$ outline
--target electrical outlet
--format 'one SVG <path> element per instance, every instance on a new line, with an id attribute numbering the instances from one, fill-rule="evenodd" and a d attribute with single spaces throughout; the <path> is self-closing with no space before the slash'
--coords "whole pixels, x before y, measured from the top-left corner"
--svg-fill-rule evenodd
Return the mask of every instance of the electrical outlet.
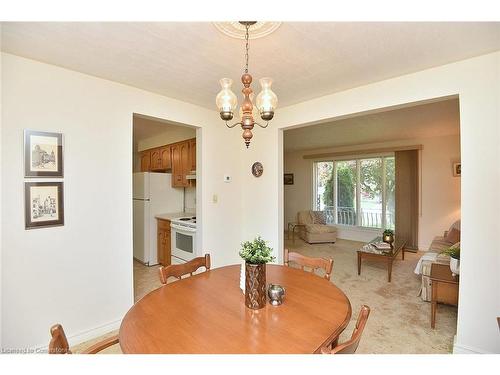
<path id="1" fill-rule="evenodd" d="M 212 199 L 213 203 L 217 203 L 218 202 L 218 198 L 217 194 L 214 194 Z"/>
<path id="2" fill-rule="evenodd" d="M 224 182 L 228 183 L 232 180 L 231 179 L 230 175 L 224 175 Z"/>

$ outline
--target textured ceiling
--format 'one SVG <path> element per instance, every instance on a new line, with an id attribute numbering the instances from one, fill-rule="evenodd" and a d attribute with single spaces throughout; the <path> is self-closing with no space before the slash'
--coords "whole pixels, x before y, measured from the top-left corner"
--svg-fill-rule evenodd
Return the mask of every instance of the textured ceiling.
<path id="1" fill-rule="evenodd" d="M 250 73 L 254 75 L 256 91 L 259 77 L 268 76 L 274 78 L 274 87 L 281 107 L 316 97 L 373 82 L 490 52 L 500 49 L 500 23 L 317 23 L 284 22 L 276 31 L 266 37 L 250 41 Z M 235 92 L 240 90 L 239 78 L 244 64 L 244 42 L 220 33 L 212 23 L 2 23 L 2 51 L 26 57 L 130 85 L 209 108 L 215 109 L 215 96 L 219 90 L 218 80 L 226 76 L 236 81 Z"/>
<path id="2" fill-rule="evenodd" d="M 457 99 L 436 102 L 388 111 L 354 117 L 336 121 L 284 131 L 284 148 L 286 152 L 301 150 L 309 150 L 323 148 L 365 144 L 398 140 L 441 136 L 459 134 L 459 103 Z"/>

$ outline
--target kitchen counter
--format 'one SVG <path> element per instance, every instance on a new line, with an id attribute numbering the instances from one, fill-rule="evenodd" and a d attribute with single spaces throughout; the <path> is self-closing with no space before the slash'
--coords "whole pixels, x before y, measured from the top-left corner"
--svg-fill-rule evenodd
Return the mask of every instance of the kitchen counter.
<path id="1" fill-rule="evenodd" d="M 196 213 L 190 212 L 177 212 L 175 213 L 167 213 L 159 214 L 155 215 L 155 218 L 161 220 L 170 220 L 175 218 L 184 217 L 189 217 L 196 216 Z"/>

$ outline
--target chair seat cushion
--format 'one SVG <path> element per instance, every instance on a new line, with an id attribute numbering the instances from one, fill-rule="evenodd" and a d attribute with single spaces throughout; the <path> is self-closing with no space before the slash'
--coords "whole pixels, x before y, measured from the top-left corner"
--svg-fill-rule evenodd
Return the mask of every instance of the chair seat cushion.
<path id="1" fill-rule="evenodd" d="M 305 230 L 310 233 L 336 233 L 337 229 L 333 226 L 320 224 L 308 224 L 305 226 Z"/>

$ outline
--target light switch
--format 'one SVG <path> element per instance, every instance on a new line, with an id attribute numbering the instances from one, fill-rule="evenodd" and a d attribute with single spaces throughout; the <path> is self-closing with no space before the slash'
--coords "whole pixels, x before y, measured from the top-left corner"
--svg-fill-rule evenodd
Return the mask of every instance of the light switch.
<path id="1" fill-rule="evenodd" d="M 228 183 L 232 180 L 231 179 L 230 175 L 224 175 L 224 182 Z"/>
<path id="2" fill-rule="evenodd" d="M 217 203 L 218 201 L 218 195 L 216 194 L 214 194 L 212 199 L 213 203 Z"/>

